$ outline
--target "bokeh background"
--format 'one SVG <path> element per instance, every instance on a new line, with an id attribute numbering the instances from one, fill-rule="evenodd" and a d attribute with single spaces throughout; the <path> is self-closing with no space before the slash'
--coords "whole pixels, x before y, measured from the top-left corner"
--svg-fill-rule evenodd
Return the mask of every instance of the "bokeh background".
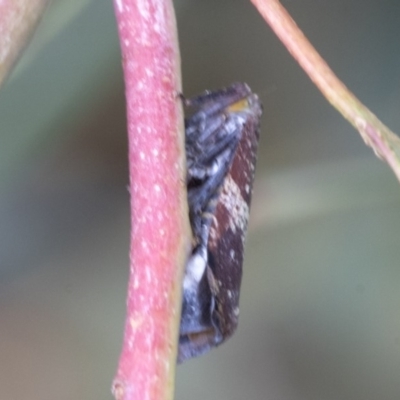
<path id="1" fill-rule="evenodd" d="M 264 105 L 258 167 L 244 269 L 240 324 L 235 336 L 216 351 L 178 367 L 176 399 L 367 400 L 392 400 L 400 398 L 400 186 L 389 169 L 366 148 L 358 135 L 322 97 L 247 0 L 180 0 L 175 2 L 181 43 L 184 91 L 187 96 L 236 81 L 246 81 L 260 96 Z M 118 43 L 112 5 L 110 0 L 57 0 L 49 8 L 29 48 L 0 95 L 0 398 L 12 400 L 90 400 L 111 399 L 110 388 L 121 348 L 128 266 L 129 236 L 129 208 L 124 96 Z M 296 21 L 343 81 L 394 131 L 400 132 L 400 51 L 400 3 L 396 0 L 283 0 Z"/>

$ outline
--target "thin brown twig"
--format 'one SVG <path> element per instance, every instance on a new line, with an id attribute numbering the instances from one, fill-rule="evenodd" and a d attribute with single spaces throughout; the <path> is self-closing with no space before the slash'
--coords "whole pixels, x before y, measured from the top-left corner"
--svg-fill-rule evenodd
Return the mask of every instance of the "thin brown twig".
<path id="1" fill-rule="evenodd" d="M 307 39 L 285 9 L 278 0 L 251 0 L 260 13 L 292 55 L 327 99 L 359 132 L 366 144 L 372 148 L 377 156 L 387 162 L 395 174 L 400 182 L 400 139 L 386 126 L 364 105 L 359 101 L 337 77 Z"/>
<path id="2" fill-rule="evenodd" d="M 4 0 L 0 2 L 0 85 L 4 82 L 8 75 L 10 74 L 18 59 L 29 42 L 32 36 L 34 30 L 38 24 L 50 0 Z"/>

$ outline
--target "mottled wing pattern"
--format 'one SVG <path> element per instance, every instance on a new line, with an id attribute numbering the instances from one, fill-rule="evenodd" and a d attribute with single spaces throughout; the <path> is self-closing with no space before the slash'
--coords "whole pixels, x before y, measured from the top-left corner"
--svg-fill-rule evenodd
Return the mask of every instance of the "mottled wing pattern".
<path id="1" fill-rule="evenodd" d="M 245 237 L 247 228 L 259 137 L 259 125 L 262 109 L 258 98 L 244 83 L 236 83 L 227 88 L 213 92 L 207 92 L 197 97 L 185 101 L 185 106 L 196 111 L 186 121 L 187 186 L 188 190 L 189 215 L 193 233 L 193 252 L 187 263 L 183 286 L 183 300 L 180 332 L 178 361 L 201 355 L 230 337 L 237 326 L 239 310 L 239 298 Z"/>

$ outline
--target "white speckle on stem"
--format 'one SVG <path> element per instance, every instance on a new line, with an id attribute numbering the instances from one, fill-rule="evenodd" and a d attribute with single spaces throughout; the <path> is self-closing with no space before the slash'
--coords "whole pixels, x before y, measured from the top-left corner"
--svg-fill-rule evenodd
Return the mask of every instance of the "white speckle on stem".
<path id="1" fill-rule="evenodd" d="M 150 16 L 149 7 L 149 2 L 146 0 L 137 0 L 137 8 L 143 19 L 144 19 L 148 20 Z"/>
<path id="2" fill-rule="evenodd" d="M 123 6 L 123 0 L 115 0 L 115 5 L 116 3 L 119 12 L 122 12 L 124 7 Z"/>
<path id="3" fill-rule="evenodd" d="M 152 279 L 150 268 L 148 268 L 145 270 L 146 278 L 148 283 L 151 283 Z"/>
<path id="4" fill-rule="evenodd" d="M 148 77 L 152 77 L 154 76 L 154 72 L 149 68 L 145 68 L 145 72 Z"/>

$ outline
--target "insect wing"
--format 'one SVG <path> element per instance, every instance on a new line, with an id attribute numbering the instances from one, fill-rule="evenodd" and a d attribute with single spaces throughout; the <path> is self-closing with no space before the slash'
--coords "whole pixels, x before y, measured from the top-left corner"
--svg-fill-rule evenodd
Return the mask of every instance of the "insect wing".
<path id="1" fill-rule="evenodd" d="M 242 135 L 229 170 L 223 182 L 210 231 L 208 244 L 209 260 L 209 265 L 213 273 L 215 281 L 214 286 L 215 308 L 212 316 L 213 322 L 221 332 L 224 340 L 232 335 L 238 323 L 240 287 L 241 283 L 245 241 L 251 201 L 253 183 L 255 172 L 257 151 L 259 139 L 259 122 L 261 110 L 257 97 L 253 95 L 248 110 L 247 121 L 242 130 Z"/>
<path id="2" fill-rule="evenodd" d="M 184 280 L 182 313 L 180 331 L 178 362 L 201 355 L 230 337 L 237 326 L 239 310 L 239 299 L 245 238 L 247 227 L 259 136 L 259 124 L 262 110 L 258 97 L 252 93 L 247 85 L 238 83 L 225 89 L 214 92 L 207 92 L 195 98 L 186 101 L 187 105 L 197 108 L 197 112 L 186 121 L 186 146 L 188 169 L 188 197 L 190 218 L 194 239 L 194 249 L 187 265 Z"/>

